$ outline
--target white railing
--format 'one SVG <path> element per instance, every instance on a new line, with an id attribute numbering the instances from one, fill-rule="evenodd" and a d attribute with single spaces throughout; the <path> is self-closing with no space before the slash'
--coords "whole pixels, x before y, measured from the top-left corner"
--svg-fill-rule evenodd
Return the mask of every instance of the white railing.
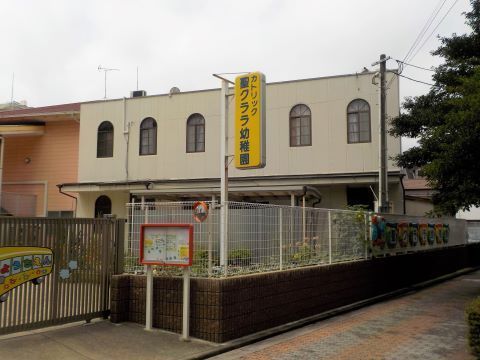
<path id="1" fill-rule="evenodd" d="M 468 237 L 468 242 L 480 242 L 480 221 L 467 221 Z"/>
<path id="2" fill-rule="evenodd" d="M 395 215 L 385 215 L 385 224 L 390 227 L 407 224 L 448 224 L 449 232 L 448 242 L 441 241 L 422 245 L 418 242 L 403 243 L 398 238 L 394 247 L 391 240 L 383 246 L 372 244 L 372 214 L 368 212 L 296 207 L 234 202 L 228 202 L 227 229 L 223 257 L 220 253 L 220 212 L 218 203 L 207 202 L 209 206 L 209 214 L 205 222 L 199 223 L 194 220 L 192 210 L 194 202 L 161 202 L 159 203 L 135 203 L 127 204 L 128 216 L 128 233 L 125 260 L 125 271 L 132 273 L 145 271 L 143 265 L 138 264 L 140 225 L 144 223 L 185 223 L 194 225 L 194 257 L 192 270 L 193 276 L 230 276 L 248 273 L 281 270 L 311 265 L 318 265 L 367 259 L 372 256 L 382 256 L 465 244 L 465 221 L 454 219 L 432 219 Z M 155 272 L 171 272 L 175 270 L 158 267 Z"/>

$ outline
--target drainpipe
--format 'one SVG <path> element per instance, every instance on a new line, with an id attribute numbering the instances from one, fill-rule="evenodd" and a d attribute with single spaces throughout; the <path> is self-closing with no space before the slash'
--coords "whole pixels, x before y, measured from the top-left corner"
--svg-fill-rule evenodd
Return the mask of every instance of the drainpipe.
<path id="1" fill-rule="evenodd" d="M 126 108 L 126 99 L 127 98 L 123 97 L 123 132 L 126 144 L 126 153 L 125 164 L 126 180 L 128 184 L 129 174 L 129 132 L 130 124 L 127 123 Z"/>
<path id="2" fill-rule="evenodd" d="M 303 186 L 302 191 L 303 189 L 303 192 L 301 196 L 302 200 L 302 230 L 303 240 L 301 241 L 305 241 L 306 237 L 306 211 L 305 209 L 306 205 L 306 197 L 307 193 L 309 193 L 318 200 L 315 204 L 319 203 L 321 201 L 322 197 L 320 192 L 315 188 L 311 186 Z"/>
<path id="3" fill-rule="evenodd" d="M 312 186 L 303 186 L 302 190 L 303 192 L 304 193 L 300 196 L 304 199 L 308 192 L 309 193 L 314 197 L 318 200 L 312 204 L 312 207 L 317 204 L 321 202 L 322 198 L 320 191 L 314 187 Z"/>
<path id="4" fill-rule="evenodd" d="M 404 174 L 400 175 L 400 181 L 402 189 L 403 197 L 403 213 L 405 216 L 406 212 L 406 207 L 405 190 L 403 181 L 404 175 L 402 175 Z"/>
<path id="5" fill-rule="evenodd" d="M 75 200 L 74 215 L 74 217 L 76 217 L 77 205 L 77 201 L 78 201 L 77 197 L 74 196 L 64 192 L 62 190 L 63 185 L 62 184 L 58 184 L 60 185 L 57 185 L 60 194 L 67 196 Z M 46 213 L 45 216 L 47 216 Z"/>
<path id="6" fill-rule="evenodd" d="M 3 169 L 4 149 L 4 141 L 5 141 L 3 136 L 0 136 L 0 214 L 1 212 L 1 208 L 3 191 L 2 187 L 3 175 Z"/>

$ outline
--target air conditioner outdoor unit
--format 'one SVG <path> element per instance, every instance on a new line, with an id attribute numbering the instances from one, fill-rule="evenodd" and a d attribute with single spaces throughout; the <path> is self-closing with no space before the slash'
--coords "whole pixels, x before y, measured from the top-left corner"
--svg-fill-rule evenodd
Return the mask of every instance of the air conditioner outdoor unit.
<path id="1" fill-rule="evenodd" d="M 136 91 L 131 91 L 130 95 L 131 95 L 132 98 L 138 97 L 142 97 L 147 95 L 147 92 L 144 90 L 134 90 Z"/>

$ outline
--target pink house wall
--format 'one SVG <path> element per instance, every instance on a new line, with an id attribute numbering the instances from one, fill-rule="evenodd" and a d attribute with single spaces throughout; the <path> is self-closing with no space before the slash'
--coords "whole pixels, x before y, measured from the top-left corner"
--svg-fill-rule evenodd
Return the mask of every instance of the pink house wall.
<path id="1" fill-rule="evenodd" d="M 69 121 L 54 121 L 46 123 L 44 136 L 30 136 L 8 137 L 5 140 L 3 178 L 3 183 L 17 183 L 12 185 L 4 184 L 3 191 L 27 194 L 33 194 L 37 196 L 36 216 L 43 216 L 44 202 L 44 186 L 37 184 L 19 184 L 21 182 L 47 182 L 48 186 L 47 205 L 47 211 L 74 211 L 75 201 L 71 198 L 59 193 L 57 184 L 77 181 L 78 157 L 79 123 L 73 120 Z M 26 158 L 32 159 L 28 164 L 25 160 Z"/>

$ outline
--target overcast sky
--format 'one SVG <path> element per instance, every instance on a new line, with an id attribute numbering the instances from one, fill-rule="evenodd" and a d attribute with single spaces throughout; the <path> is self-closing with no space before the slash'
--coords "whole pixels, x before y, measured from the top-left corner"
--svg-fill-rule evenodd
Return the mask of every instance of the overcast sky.
<path id="1" fill-rule="evenodd" d="M 130 91 L 136 89 L 136 73 L 139 68 L 139 87 L 151 94 L 167 93 L 172 86 L 177 86 L 183 91 L 219 87 L 219 80 L 212 77 L 212 73 L 251 71 L 259 70 L 265 73 L 268 82 L 360 72 L 364 66 L 372 70 L 371 64 L 383 53 L 397 59 L 403 59 L 432 12 L 444 0 L 336 0 L 306 0 L 284 1 L 280 0 L 228 1 L 224 0 L 128 1 L 80 1 L 17 0 L 0 2 L 1 15 L 2 51 L 0 58 L 0 102 L 10 102 L 12 77 L 14 72 L 14 101 L 26 100 L 29 106 L 42 106 L 81 101 L 102 99 L 104 95 L 104 73 L 97 70 L 98 66 L 121 69 L 108 73 L 107 98 L 127 97 Z M 463 33 L 467 30 L 461 13 L 469 9 L 469 0 L 445 0 L 444 6 L 427 34 L 429 34 L 451 6 L 455 4 L 447 16 L 411 62 L 427 68 L 438 64 L 441 60 L 431 56 L 430 51 L 439 45 L 436 35 L 448 36 L 454 32 Z M 419 95 L 428 90 L 428 86 L 401 79 L 401 96 Z M 403 74 L 427 82 L 431 81 L 429 72 L 407 67 Z M 397 67 L 395 61 L 388 61 L 389 68 Z"/>

